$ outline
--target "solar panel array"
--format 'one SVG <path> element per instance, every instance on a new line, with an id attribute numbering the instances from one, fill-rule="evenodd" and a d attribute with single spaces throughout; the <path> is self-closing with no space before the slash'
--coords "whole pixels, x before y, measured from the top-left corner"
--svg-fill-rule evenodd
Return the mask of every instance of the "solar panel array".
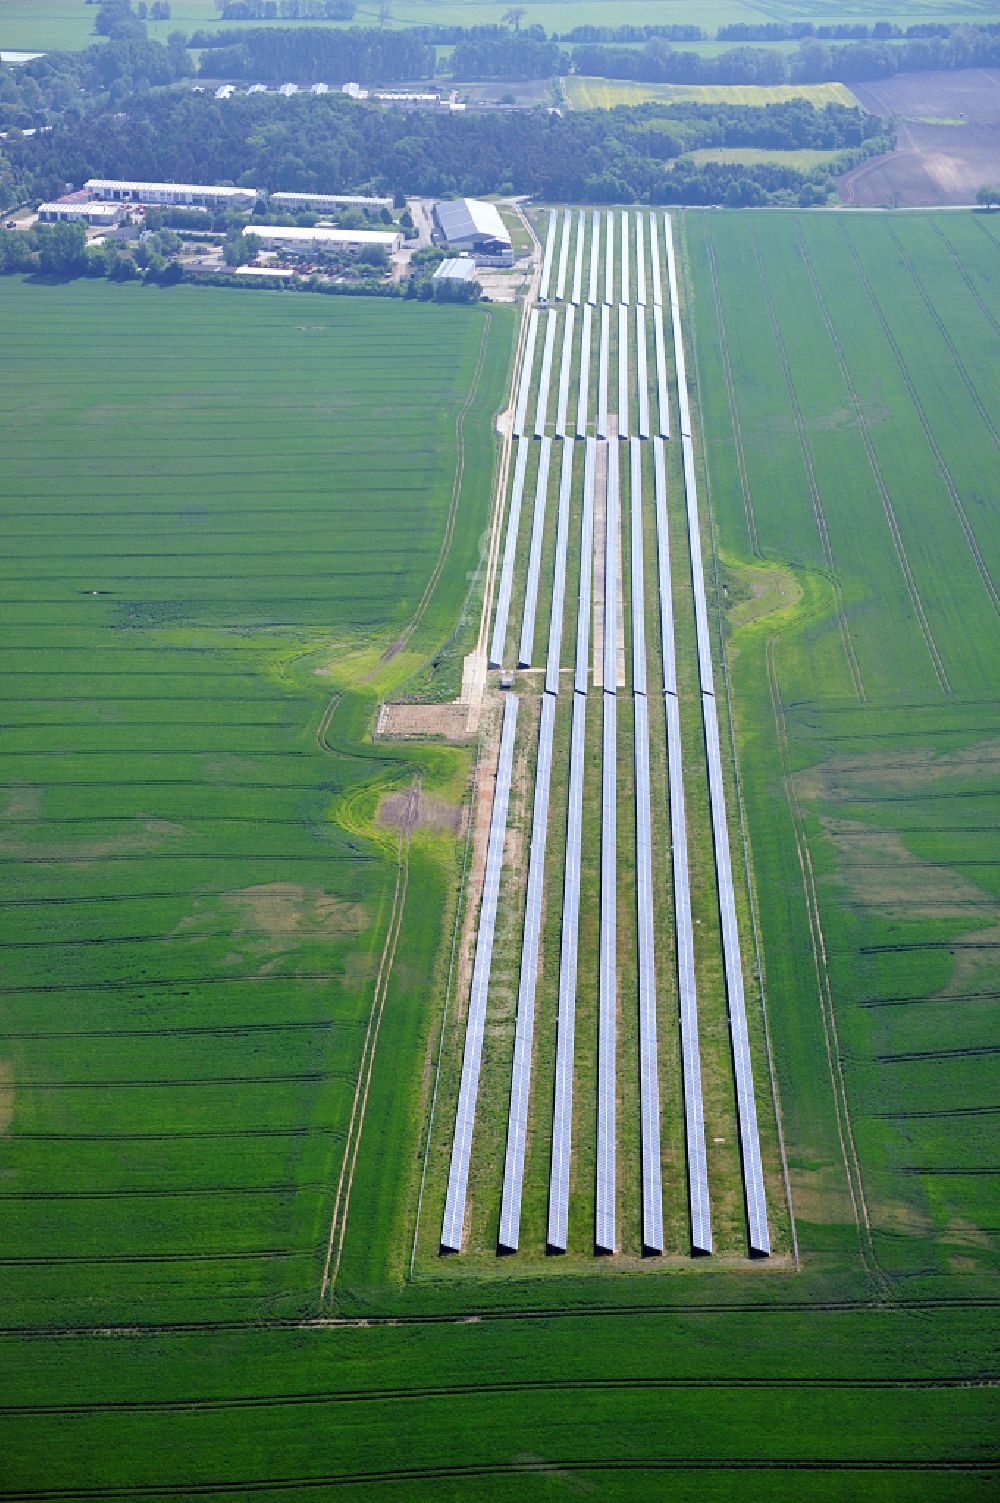
<path id="1" fill-rule="evenodd" d="M 730 1029 L 740 1129 L 740 1142 L 750 1246 L 752 1252 L 762 1255 L 770 1254 L 770 1241 L 746 1014 L 742 966 L 729 842 L 701 546 L 697 488 L 686 381 L 683 342 L 671 221 L 665 216 L 665 238 L 680 418 L 689 546 L 691 562 L 710 799 Z"/>
<path id="2" fill-rule="evenodd" d="M 622 643 L 626 643 L 633 703 L 639 1104 L 641 1127 L 642 1247 L 648 1254 L 664 1252 L 654 888 L 657 878 L 653 817 L 659 817 L 651 781 L 644 543 L 644 454 L 651 451 L 678 1001 L 691 1248 L 695 1253 L 712 1253 L 711 1224 L 668 524 L 667 440 L 671 406 L 665 314 L 669 305 L 719 912 L 751 1251 L 770 1251 L 721 763 L 699 524 L 697 485 L 675 259 L 669 215 L 553 210 L 549 218 L 539 295 L 564 302 L 544 315 L 544 338 L 539 359 L 539 309 L 528 310 L 512 434 L 517 441 L 489 664 L 505 663 L 516 559 L 526 549 L 525 587 L 516 666 L 530 670 L 534 661 L 537 611 L 550 528 L 546 525 L 552 439 L 545 433 L 553 393 L 554 352 L 562 320 L 554 437 L 562 442 L 546 663 L 541 699 L 498 1243 L 512 1252 L 520 1241 L 552 781 L 574 487 L 574 432 L 584 443 L 546 1245 L 566 1251 L 569 1231 L 590 632 L 595 582 L 602 590 L 599 953 L 597 971 L 597 1123 L 593 1238 L 597 1252 L 613 1253 L 617 1247 L 618 952 L 618 682 Z M 461 1242 L 514 746 L 515 698 L 506 699 L 441 1247 L 457 1251 Z M 629 442 L 630 633 L 620 618 L 622 463 Z M 522 514 L 529 452 L 538 454 L 530 538 L 522 542 Z M 594 307 L 597 306 L 601 258 L 605 264 L 596 361 L 596 414 L 591 412 Z M 524 436 L 533 380 L 538 379 L 534 438 Z M 656 421 L 651 410 L 649 328 L 654 336 Z M 616 424 L 609 410 L 611 358 L 617 358 Z M 575 354 L 579 366 L 575 424 L 570 409 Z M 595 540 L 595 508 L 603 506 L 603 541 Z"/>
<path id="3" fill-rule="evenodd" d="M 441 1239 L 442 1249 L 459 1252 L 462 1244 L 470 1158 L 478 1092 L 500 878 L 506 829 L 518 703 L 516 696 L 507 695 L 505 704 L 486 865 L 468 1013 L 463 1063 Z"/>

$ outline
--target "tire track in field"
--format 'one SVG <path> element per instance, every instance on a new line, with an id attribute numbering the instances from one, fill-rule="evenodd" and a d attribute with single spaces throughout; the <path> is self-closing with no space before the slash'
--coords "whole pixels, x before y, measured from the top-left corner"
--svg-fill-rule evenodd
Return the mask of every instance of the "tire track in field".
<path id="1" fill-rule="evenodd" d="M 0 1339 L 70 1340 L 127 1336 L 156 1337 L 276 1330 L 355 1329 L 554 1321 L 702 1315 L 711 1318 L 735 1313 L 756 1316 L 819 1314 L 884 1313 L 889 1309 L 905 1314 L 962 1310 L 989 1311 L 1000 1309 L 1000 1298 L 953 1296 L 913 1297 L 896 1306 L 880 1296 L 863 1299 L 823 1300 L 719 1301 L 713 1304 L 676 1302 L 666 1303 L 486 1309 L 424 1314 L 375 1313 L 352 1316 L 320 1316 L 295 1319 L 213 1320 L 178 1321 L 173 1323 L 134 1321 L 127 1326 L 24 1326 L 0 1327 Z M 312 1247 L 232 1253 L 218 1252 L 79 1257 L 74 1261 L 91 1263 L 128 1261 L 145 1262 L 305 1257 L 314 1255 Z M 72 1259 L 35 1258 L 0 1259 L 0 1264 L 68 1262 Z"/>
<path id="2" fill-rule="evenodd" d="M 874 1056 L 874 1062 L 880 1064 L 918 1062 L 924 1060 L 950 1060 L 994 1056 L 1000 1053 L 1000 1045 L 983 1045 L 958 1048 L 946 1048 L 918 1051 L 880 1054 Z"/>
<path id="3" fill-rule="evenodd" d="M 946 247 L 949 256 L 984 317 L 996 334 L 1000 336 L 1000 324 L 983 298 L 968 272 L 957 250 L 941 228 L 936 218 L 929 215 L 926 222 Z"/>
<path id="4" fill-rule="evenodd" d="M 235 1395 L 192 1396 L 178 1399 L 84 1401 L 61 1404 L 14 1404 L 0 1406 L 0 1416 L 32 1417 L 122 1413 L 220 1412 L 262 1408 L 403 1402 L 433 1399 L 562 1393 L 649 1392 L 700 1390 L 722 1391 L 802 1389 L 823 1392 L 939 1391 L 993 1389 L 1000 1386 L 1000 1378 L 974 1374 L 956 1376 L 897 1378 L 859 1377 L 635 1377 L 520 1380 L 456 1383 L 412 1387 Z"/>
<path id="5" fill-rule="evenodd" d="M 949 695 L 953 692 L 907 557 L 895 512 L 874 447 L 864 411 L 838 335 L 832 321 L 815 269 L 804 240 L 800 235 L 800 252 L 809 275 L 825 325 L 834 348 L 868 458 L 870 467 L 878 490 L 898 561 L 936 677 L 943 692 Z M 841 224 L 841 232 L 850 244 L 846 229 Z"/>
<path id="6" fill-rule="evenodd" d="M 901 349 L 894 335 L 853 242 L 846 236 L 859 277 L 896 361 L 897 368 L 918 418 L 926 440 L 935 458 L 941 477 L 950 496 L 974 562 L 996 613 L 1000 615 L 1000 596 L 981 551 L 970 520 L 954 480 L 912 381 Z M 891 231 L 895 243 L 900 244 Z"/>
<path id="7" fill-rule="evenodd" d="M 349 1080 L 353 1078 L 350 1071 L 339 1070 L 327 1072 L 296 1072 L 250 1076 L 223 1076 L 187 1078 L 71 1080 L 52 1081 L 19 1078 L 17 1083 L 20 1089 L 27 1091 L 51 1090 L 56 1091 L 72 1090 L 153 1089 L 201 1088 L 206 1087 L 281 1084 L 293 1082 L 317 1083 L 327 1080 Z"/>
<path id="8" fill-rule="evenodd" d="M 48 1142 L 158 1142 L 212 1139 L 297 1138 L 312 1136 L 329 1136 L 340 1139 L 346 1135 L 342 1129 L 306 1125 L 286 1128 L 251 1128 L 175 1130 L 151 1132 L 74 1133 L 43 1132 L 6 1132 L 5 1141 Z"/>
<path id="9" fill-rule="evenodd" d="M 949 350 L 953 363 L 964 383 L 983 423 L 990 435 L 995 447 L 1000 448 L 1000 436 L 990 419 L 947 327 L 930 298 L 918 273 L 894 229 L 890 228 L 889 235 L 920 296 L 923 303 Z"/>
<path id="10" fill-rule="evenodd" d="M 757 558 L 762 558 L 755 512 L 748 475 L 741 423 L 739 414 L 718 276 L 717 263 L 713 244 L 706 230 L 705 240 L 711 274 L 718 333 L 733 434 L 734 447 L 749 538 L 752 551 Z"/>
<path id="11" fill-rule="evenodd" d="M 411 1482 L 468 1480 L 507 1476 L 511 1477 L 550 1476 L 558 1479 L 563 1474 L 616 1473 L 818 1473 L 857 1474 L 886 1473 L 950 1475 L 954 1474 L 993 1475 L 997 1465 L 990 1459 L 957 1458 L 920 1460 L 907 1458 L 864 1459 L 706 1458 L 535 1458 L 527 1455 L 513 1461 L 402 1467 L 382 1470 L 303 1475 L 292 1477 L 223 1480 L 180 1484 L 168 1482 L 94 1488 L 73 1486 L 42 1490 L 11 1490 L 6 1495 L 8 1503 L 83 1503 L 90 1500 L 178 1497 L 183 1498 L 303 1491 L 345 1487 L 354 1488 Z"/>
<path id="12" fill-rule="evenodd" d="M 379 668 L 385 665 L 404 649 L 420 623 L 439 581 L 450 552 L 461 496 L 465 464 L 465 419 L 477 396 L 485 359 L 492 319 L 492 313 L 485 314 L 477 363 L 467 393 L 456 417 L 455 428 L 457 458 L 450 502 L 441 545 L 437 559 L 413 615 L 400 634 L 379 660 L 377 668 L 372 670 L 362 682 L 367 682 Z"/>
<path id="13" fill-rule="evenodd" d="M 325 1032 L 339 1028 L 345 1031 L 356 1028 L 360 1030 L 360 1022 L 324 1019 L 316 1022 L 301 1021 L 234 1024 L 207 1026 L 166 1027 L 146 1029 L 75 1029 L 56 1031 L 37 1031 L 3 1032 L 7 1040 L 27 1041 L 51 1041 L 79 1039 L 162 1038 L 240 1036 L 247 1034 L 300 1032 Z"/>
<path id="14" fill-rule="evenodd" d="M 415 781 L 409 788 L 399 836 L 396 879 L 385 940 L 373 994 L 372 1005 L 358 1070 L 345 1150 L 335 1196 L 320 1287 L 320 1300 L 325 1299 L 337 1276 L 343 1249 L 353 1177 L 363 1128 L 378 1037 L 405 907 L 409 875 L 409 855 L 413 832 L 419 813 L 420 785 Z"/>
<path id="15" fill-rule="evenodd" d="M 783 373 L 789 403 L 793 416 L 813 511 L 824 559 L 835 597 L 841 635 L 849 671 L 856 696 L 861 704 L 868 704 L 862 673 L 845 611 L 842 589 L 814 467 L 806 429 L 761 251 L 756 225 L 751 221 L 753 250 L 768 312 L 773 338 Z"/>
<path id="16" fill-rule="evenodd" d="M 934 1110 L 909 1110 L 871 1114 L 875 1120 L 934 1120 L 996 1115 L 1000 1114 L 1000 1104 L 978 1107 L 964 1107 Z"/>
<path id="17" fill-rule="evenodd" d="M 342 979 L 342 972 L 302 972 L 287 974 L 181 977 L 177 978 L 143 978 L 81 983 L 68 983 L 61 985 L 41 983 L 1 987 L 0 994 L 8 996 L 129 991 L 139 991 L 152 988 L 195 987 L 236 984 L 271 985 L 284 985 L 321 982 L 330 983 Z"/>
<path id="18" fill-rule="evenodd" d="M 92 1201 L 135 1199 L 150 1200 L 173 1198 L 247 1196 L 288 1196 L 303 1191 L 324 1191 L 321 1184 L 278 1184 L 261 1186 L 231 1186 L 158 1188 L 153 1187 L 84 1191 L 32 1191 L 14 1192 L 0 1191 L 0 1202 L 47 1202 Z"/>
<path id="19" fill-rule="evenodd" d="M 814 872 L 792 773 L 787 725 L 774 658 L 776 637 L 768 637 L 765 653 L 769 690 L 777 735 L 784 790 L 794 834 L 805 900 L 824 1035 L 824 1043 L 833 1091 L 837 1128 L 858 1235 L 859 1251 L 870 1278 L 886 1298 L 891 1298 L 889 1283 L 877 1261 L 858 1152 L 853 1133 L 825 943 Z"/>

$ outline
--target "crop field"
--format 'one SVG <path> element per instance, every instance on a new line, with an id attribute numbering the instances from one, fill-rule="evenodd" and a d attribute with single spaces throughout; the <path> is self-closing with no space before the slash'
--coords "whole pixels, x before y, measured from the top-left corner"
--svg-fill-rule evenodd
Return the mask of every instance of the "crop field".
<path id="1" fill-rule="evenodd" d="M 779 149 L 707 147 L 686 154 L 684 159 L 700 163 L 711 162 L 740 165 L 768 164 L 789 167 L 804 171 L 831 162 L 836 154 L 820 150 L 806 149 L 783 150 Z"/>
<path id="2" fill-rule="evenodd" d="M 673 214 L 700 525 L 773 1257 L 747 1263 L 743 1203 L 700 716 L 675 353 L 669 337 L 671 436 L 663 445 L 708 1139 L 717 1240 L 712 1258 L 688 1256 L 651 439 L 640 443 L 666 1249 L 641 1259 L 635 1066 L 619 1069 L 619 1217 L 626 1244 L 611 1260 L 591 1245 L 602 802 L 595 612 L 588 661 L 581 870 L 578 1126 L 588 1147 L 570 1184 L 570 1247 L 561 1259 L 543 1254 L 547 1170 L 529 1135 L 549 1126 L 585 448 L 594 445 L 599 312 L 595 307 L 586 441 L 576 437 L 522 1228 L 516 1255 L 495 1254 L 562 442 L 555 437 L 565 296 L 542 311 L 522 441 L 531 447 L 502 661 L 518 656 L 540 442 L 534 437 L 546 318 L 558 325 L 544 432 L 551 446 L 532 665 L 514 679 L 519 712 L 464 1250 L 442 1259 L 437 1247 L 468 992 L 469 870 L 486 859 L 479 814 L 457 841 L 411 788 L 489 814 L 498 725 L 492 677 L 482 745 L 469 750 L 369 740 L 378 700 L 454 672 L 442 644 L 476 615 L 491 485 L 491 415 L 515 393 L 507 385 L 511 320 L 314 297 L 0 282 L 18 381 L 5 383 L 6 873 L 9 1056 L 4 1318 L 0 1331 L 0 1452 L 5 1496 L 41 1500 L 265 1497 L 485 1500 L 595 1496 L 728 1503 L 986 1503 L 996 1495 L 997 445 L 1000 306 L 993 222 L 988 217 L 719 212 Z M 629 462 L 621 464 L 621 651 L 616 664 L 621 975 L 635 978 L 634 614 Z M 794 1220 L 785 1199 L 767 1071 L 760 1073 L 767 1019 Z M 388 662 L 451 538 L 434 596 L 411 637 Z M 633 979 L 620 1012 L 620 1060 L 635 1059 Z M 609 424 L 617 417 L 617 316 L 610 318 Z M 639 425 L 634 323 L 629 327 L 630 424 Z M 659 402 L 648 327 L 647 378 L 653 434 Z M 451 534 L 457 435 L 466 462 Z M 226 420 L 224 457 L 198 431 Z M 136 355 L 139 330 L 161 347 L 157 362 Z M 353 1165 L 348 1215 L 334 1178 Z M 612 314 L 624 290 L 617 244 Z"/>
<path id="3" fill-rule="evenodd" d="M 0 0 L 0 47 L 45 50 L 82 47 L 93 43 L 93 12 L 83 0 Z M 845 9 L 826 0 L 800 0 L 796 3 L 758 4 L 751 0 L 713 0 L 697 8 L 696 22 L 707 30 L 732 22 L 758 23 L 779 20 L 813 19 L 824 22 L 844 20 Z M 471 26 L 500 23 L 508 8 L 501 0 L 394 0 L 387 25 L 455 24 Z M 918 0 L 893 0 L 875 8 L 863 3 L 849 9 L 852 20 L 892 19 L 903 25 L 911 21 L 975 21 L 993 13 L 988 0 L 972 3 L 966 0 L 950 5 L 944 0 L 923 4 Z M 540 24 L 550 32 L 569 30 L 578 25 L 608 25 L 607 8 L 596 0 L 526 0 L 522 25 Z M 237 24 L 220 21 L 215 0 L 171 0 L 170 20 L 148 24 L 150 37 L 163 42 L 171 30 L 224 30 Z M 619 0 L 615 7 L 615 24 L 651 25 L 669 23 L 688 24 L 693 17 L 689 0 Z M 379 24 L 378 9 L 370 0 L 360 0 L 352 25 L 371 26 Z"/>
<path id="4" fill-rule="evenodd" d="M 687 219 L 698 308 L 699 393 L 708 435 L 709 470 L 729 589 L 744 597 L 773 568 L 799 598 L 737 631 L 735 699 L 740 740 L 759 749 L 745 761 L 750 825 L 771 832 L 756 864 L 776 1035 L 792 1037 L 787 958 L 766 934 L 795 934 L 794 947 L 814 951 L 826 1044 L 836 1062 L 837 1107 L 872 1277 L 985 1272 L 996 1267 L 997 900 L 1000 895 L 1000 747 L 996 665 L 1000 639 L 1000 533 L 995 472 L 1000 433 L 1000 284 L 993 227 L 981 216 L 751 216 L 724 223 L 705 213 Z M 808 1097 L 794 1085 L 795 1050 L 776 1047 L 790 1153 L 809 1158 Z M 800 1216 L 810 1215 L 822 1185 L 806 1175 L 794 1193 Z M 805 912 L 789 907 L 788 892 L 805 870 Z M 774 838 L 791 824 L 792 842 Z"/>
<path id="5" fill-rule="evenodd" d="M 40 1320 L 54 1307 L 81 1318 L 226 1307 L 245 1312 L 266 1298 L 295 1310 L 314 1298 L 396 871 L 396 832 L 371 828 L 380 791 L 406 780 L 405 768 L 347 751 L 367 712 L 364 691 L 332 707 L 397 642 L 391 670 L 399 679 L 426 652 L 402 639 L 436 567 L 452 501 L 457 419 L 472 401 L 478 425 L 468 444 L 466 505 L 452 530 L 462 552 L 481 529 L 490 462 L 489 415 L 505 371 L 506 337 L 487 319 L 365 302 L 186 290 L 177 298 L 102 286 L 38 288 L 7 279 L 0 287 L 5 331 L 19 348 L 18 381 L 4 392 L 4 673 L 2 834 L 6 1067 L 13 1082 L 5 1150 L 5 1308 L 9 1322 Z M 466 590 L 466 561 L 446 565 L 417 630 L 441 638 Z"/>
<path id="6" fill-rule="evenodd" d="M 664 104 L 687 101 L 699 103 L 725 103 L 762 106 L 802 98 L 820 109 L 829 103 L 854 107 L 858 103 L 848 88 L 841 83 L 764 85 L 660 84 L 570 75 L 563 80 L 568 103 L 575 109 L 610 109 L 619 105 Z"/>

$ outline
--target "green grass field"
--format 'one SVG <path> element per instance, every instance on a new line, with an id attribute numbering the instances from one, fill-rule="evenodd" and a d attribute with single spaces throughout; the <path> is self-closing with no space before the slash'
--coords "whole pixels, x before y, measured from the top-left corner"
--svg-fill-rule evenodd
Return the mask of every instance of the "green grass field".
<path id="1" fill-rule="evenodd" d="M 68 1300 L 80 1318 L 111 1319 L 127 1305 L 161 1318 L 185 1308 L 307 1307 L 314 1296 L 396 868 L 393 832 L 369 833 L 379 794 L 410 776 L 402 759 L 358 752 L 376 687 L 350 689 L 364 674 L 398 682 L 452 629 L 485 513 L 491 462 L 489 420 L 505 371 L 509 317 L 366 302 L 183 289 L 178 297 L 101 285 L 41 289 L 8 279 L 0 287 L 4 327 L 23 355 L 4 400 L 5 538 L 3 797 L 5 1028 L 14 1083 L 6 1158 L 7 1318 L 32 1322 Z M 452 496 L 460 415 L 466 464 L 451 553 L 413 641 L 379 671 L 379 658 L 409 622 L 437 563 Z M 454 777 L 456 761 L 439 753 L 427 766 L 428 779 Z M 333 693 L 347 695 L 328 724 L 322 717 Z"/>
<path id="2" fill-rule="evenodd" d="M 742 148 L 708 147 L 687 153 L 685 159 L 699 163 L 712 162 L 736 165 L 748 165 L 767 164 L 790 167 L 803 171 L 832 162 L 836 153 L 808 149 L 788 150 L 758 148 Z"/>
<path id="3" fill-rule="evenodd" d="M 320 1307 L 317 1276 L 337 1146 L 314 1147 L 319 1130 L 342 1131 L 344 1079 L 262 1085 L 264 1076 L 357 1071 L 359 1032 L 392 904 L 395 845 L 368 839 L 377 792 L 414 776 L 455 800 L 469 762 L 463 753 L 365 744 L 372 708 L 398 669 L 359 683 L 406 619 L 439 542 L 455 458 L 442 421 L 424 561 L 409 567 L 394 511 L 376 511 L 363 541 L 376 569 L 360 601 L 349 562 L 316 545 L 317 513 L 332 492 L 328 527 L 350 539 L 359 485 L 396 492 L 397 434 L 411 435 L 394 359 L 364 374 L 373 427 L 350 404 L 359 365 L 307 354 L 324 331 L 370 363 L 386 345 L 420 363 L 418 432 L 446 401 L 452 422 L 477 362 L 479 316 L 282 296 L 0 282 L 20 377 L 5 399 L 8 681 L 8 866 L 18 896 L 118 895 L 83 914 L 84 935 L 131 943 L 145 975 L 84 945 L 52 973 L 70 905 L 8 907 L 19 986 L 61 983 L 63 992 L 9 995 L 13 1077 L 6 1194 L 128 1187 L 297 1185 L 290 1198 L 247 1195 L 206 1216 L 204 1199 L 115 1201 L 8 1201 L 0 1445 L 10 1497 L 484 1499 L 646 1496 L 758 1503 L 984 1503 L 996 1495 L 996 1095 L 997 704 L 996 339 L 1000 308 L 994 229 L 986 217 L 690 212 L 677 218 L 706 537 L 730 689 L 801 1262 L 799 1268 L 483 1279 L 473 1258 L 465 1278 L 405 1280 L 431 1062 L 427 1036 L 443 997 L 462 852 L 447 837 L 419 831 L 410 850 L 408 897 L 385 1005 L 334 1300 Z M 399 675 L 446 637 L 479 556 L 490 470 L 489 422 L 506 367 L 508 324 L 495 324 L 466 436 L 481 435 L 442 588 Z M 327 894 L 300 913 L 295 952 L 265 947 L 262 901 L 226 911 L 222 891 L 293 881 Z M 245 1002 L 201 982 L 188 1000 L 151 981 L 208 974 L 255 977 L 338 968 L 346 985 L 247 985 Z M 203 1088 L 172 1087 L 166 1130 L 148 1088 L 65 1089 L 66 1082 L 137 1078 L 151 1048 L 164 1076 L 199 1075 Z M 303 1259 L 126 1262 L 126 1248 L 218 1251 L 209 1233 L 240 1252 L 308 1243 Z M 256 403 L 220 463 L 197 434 L 222 393 Z M 328 664 L 347 693 L 318 752 L 315 735 L 326 700 L 313 669 Z M 236 1033 L 145 1044 L 124 1029 L 129 1029 L 237 1027 Z M 162 1137 L 218 1129 L 256 1132 L 249 1162 L 234 1140 Z M 308 530 L 311 605 L 290 558 Z M 330 1028 L 239 1035 L 240 1026 L 300 1021 Z M 142 867 L 161 860 L 154 934 Z M 256 1077 L 239 1104 L 208 1079 Z M 269 855 L 322 856 L 298 876 Z M 264 1134 L 310 1125 L 300 1150 Z M 397 580 L 415 579 L 407 603 L 387 605 Z M 157 757 L 178 768 L 179 785 L 149 771 Z M 137 359 L 142 327 L 164 353 Z M 205 964 L 181 969 L 188 934 Z M 215 881 L 191 863 L 230 861 Z M 300 822 L 294 838 L 267 818 Z"/>
<path id="4" fill-rule="evenodd" d="M 856 99 L 845 85 L 837 83 L 806 85 L 716 85 L 654 84 L 570 75 L 563 81 L 568 103 L 574 109 L 611 109 L 618 105 L 663 104 L 686 101 L 702 103 L 727 103 L 759 106 L 801 98 L 820 108 L 828 104 L 856 105 Z"/>
<path id="5" fill-rule="evenodd" d="M 764 7 L 749 0 L 716 0 L 693 8 L 689 0 L 619 0 L 614 9 L 614 24 L 698 24 L 708 31 L 726 23 L 808 19 L 826 23 L 845 19 L 843 10 L 826 0 Z M 92 42 L 93 10 L 81 0 L 0 0 L 0 47 L 15 49 L 48 50 L 83 47 Z M 438 23 L 473 26 L 500 22 L 509 7 L 500 0 L 393 0 L 390 25 L 403 26 Z M 894 19 L 901 25 L 913 21 L 981 19 L 991 13 L 991 6 L 960 0 L 954 5 L 914 0 L 892 0 L 882 7 L 860 4 L 851 14 L 861 20 Z M 596 0 L 527 0 L 522 25 L 541 24 L 548 32 L 567 31 L 578 25 L 608 25 L 608 9 Z M 222 29 L 235 23 L 220 22 L 214 0 L 171 0 L 171 19 L 149 25 L 150 37 L 163 41 L 171 30 Z M 352 25 L 375 26 L 379 21 L 375 0 L 361 0 Z"/>

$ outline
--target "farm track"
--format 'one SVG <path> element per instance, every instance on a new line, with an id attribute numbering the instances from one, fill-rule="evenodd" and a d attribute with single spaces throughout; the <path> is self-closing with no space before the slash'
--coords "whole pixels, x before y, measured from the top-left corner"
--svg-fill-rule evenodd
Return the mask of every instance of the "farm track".
<path id="1" fill-rule="evenodd" d="M 838 619 L 847 663 L 855 693 L 861 705 L 868 702 L 862 673 L 844 607 L 842 588 L 814 467 L 805 424 L 760 246 L 755 223 L 752 229 L 754 254 L 767 308 L 774 341 L 783 373 L 789 404 L 794 420 L 814 516 L 829 577 L 836 598 Z"/>
<path id="2" fill-rule="evenodd" d="M 343 1249 L 353 1177 L 363 1128 L 378 1037 L 405 907 L 409 876 L 409 853 L 412 835 L 419 814 L 420 784 L 414 782 L 409 789 L 399 835 L 396 878 L 386 935 L 375 985 L 371 1010 L 360 1062 L 340 1175 L 337 1187 L 320 1287 L 320 1300 L 324 1299 L 338 1272 Z"/>
<path id="3" fill-rule="evenodd" d="M 356 1404 L 512 1394 L 554 1393 L 651 1392 L 693 1389 L 716 1391 L 753 1389 L 827 1391 L 948 1391 L 958 1389 L 992 1389 L 1000 1387 L 1000 1378 L 971 1374 L 906 1378 L 850 1377 L 692 1377 L 563 1379 L 456 1383 L 417 1387 L 269 1394 L 196 1396 L 167 1400 L 120 1400 L 0 1406 L 0 1416 L 34 1417 L 118 1413 L 165 1413 L 193 1411 L 210 1412 L 264 1408 Z"/>
<path id="4" fill-rule="evenodd" d="M 953 692 L 907 557 L 895 512 L 874 447 L 868 423 L 839 337 L 834 326 L 811 259 L 804 242 L 800 237 L 801 253 L 828 333 L 834 348 L 876 486 L 880 496 L 898 561 L 935 675 L 944 693 L 949 694 Z M 841 226 L 844 239 L 848 239 L 846 229 Z"/>
<path id="5" fill-rule="evenodd" d="M 911 1298 L 899 1303 L 882 1297 L 832 1300 L 793 1300 L 693 1302 L 535 1307 L 502 1310 L 484 1309 L 445 1313 L 371 1313 L 363 1315 L 280 1319 L 264 1317 L 258 1320 L 133 1321 L 125 1325 L 35 1326 L 29 1325 L 0 1327 L 0 1339 L 72 1340 L 124 1336 L 184 1337 L 198 1333 L 228 1333 L 267 1330 L 347 1329 L 509 1323 L 648 1317 L 735 1314 L 758 1316 L 900 1311 L 917 1313 L 950 1310 L 1000 1310 L 1000 1296 L 930 1296 Z M 169 1253 L 62 1258 L 0 1259 L 0 1264 L 102 1263 L 279 1258 L 313 1255 L 313 1248 L 237 1252 Z"/>
<path id="6" fill-rule="evenodd" d="M 1000 448 L 1000 435 L 992 424 L 966 366 L 960 355 L 945 321 L 941 317 L 930 297 L 910 258 L 894 230 L 890 229 L 889 234 L 927 310 L 949 351 L 954 367 L 960 375 L 974 405 L 996 448 Z M 845 238 L 849 238 L 844 229 Z"/>
<path id="7" fill-rule="evenodd" d="M 74 1487 L 36 1491 L 15 1490 L 7 1493 L 8 1503 L 59 1503 L 64 1500 L 194 1497 L 298 1491 L 420 1481 L 445 1481 L 488 1477 L 602 1473 L 687 1472 L 702 1473 L 781 1472 L 866 1474 L 875 1472 L 923 1474 L 993 1474 L 995 1464 L 990 1460 L 942 1459 L 938 1460 L 882 1459 L 876 1460 L 759 1458 L 712 1460 L 702 1458 L 550 1459 L 447 1466 L 398 1468 L 389 1470 L 300 1476 L 277 1479 L 244 1479 L 179 1485 L 169 1484 L 94 1489 Z"/>
<path id="8" fill-rule="evenodd" d="M 983 317 L 990 325 L 996 334 L 1000 336 L 1000 323 L 982 297 L 954 246 L 941 228 L 937 218 L 932 216 L 927 219 L 931 229 L 944 245 L 955 270 L 957 271 L 977 305 Z"/>
<path id="9" fill-rule="evenodd" d="M 893 334 L 855 245 L 847 238 L 859 277 L 895 359 L 899 374 L 905 386 L 929 447 L 933 454 L 941 476 L 957 514 L 971 554 L 995 611 L 1000 613 L 1000 596 L 981 551 L 969 518 L 953 478 L 914 386 L 898 343 Z"/>

